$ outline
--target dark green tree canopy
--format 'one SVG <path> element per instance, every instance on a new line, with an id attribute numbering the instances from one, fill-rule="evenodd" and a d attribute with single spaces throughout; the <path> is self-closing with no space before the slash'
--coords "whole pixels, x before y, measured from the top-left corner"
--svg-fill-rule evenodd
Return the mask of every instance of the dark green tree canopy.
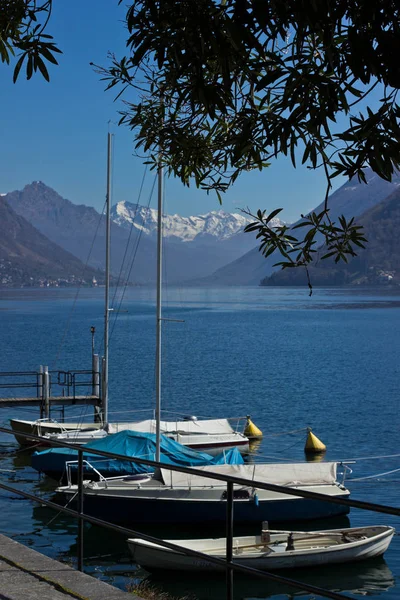
<path id="1" fill-rule="evenodd" d="M 283 266 L 305 265 L 312 260 L 317 232 L 325 236 L 328 255 L 342 260 L 364 241 L 359 228 L 343 219 L 334 224 L 330 221 L 327 199 L 332 179 L 339 174 L 364 180 L 364 170 L 368 165 L 380 176 L 388 180 L 400 165 L 400 111 L 396 96 L 400 85 L 400 5 L 397 0 L 235 0 L 135 0 L 128 8 L 126 20 L 129 36 L 127 42 L 128 53 L 121 60 L 112 54 L 109 67 L 99 69 L 109 88 L 116 87 L 126 104 L 120 121 L 135 130 L 136 148 L 149 155 L 154 167 L 158 164 L 160 148 L 163 164 L 187 186 L 192 179 L 197 186 L 221 196 L 242 172 L 266 167 L 271 160 L 281 155 L 289 155 L 294 166 L 298 158 L 311 169 L 324 169 L 327 182 L 325 210 L 318 215 L 309 215 L 305 238 L 300 240 L 287 227 L 270 229 L 264 212 L 254 215 L 254 226 L 262 242 L 261 249 L 266 255 L 277 249 L 285 256 Z M 368 98 L 375 87 L 380 93 L 379 107 L 368 108 Z"/>
<path id="2" fill-rule="evenodd" d="M 51 35 L 45 33 L 51 14 L 52 0 L 1 0 L 0 5 L 0 58 L 3 63 L 9 64 L 12 58 L 18 56 L 13 75 L 14 82 L 16 82 L 24 62 L 26 67 L 26 76 L 28 80 L 38 70 L 44 78 L 49 82 L 49 73 L 45 61 L 55 64 L 58 64 L 53 54 L 61 52 L 54 43 Z"/>

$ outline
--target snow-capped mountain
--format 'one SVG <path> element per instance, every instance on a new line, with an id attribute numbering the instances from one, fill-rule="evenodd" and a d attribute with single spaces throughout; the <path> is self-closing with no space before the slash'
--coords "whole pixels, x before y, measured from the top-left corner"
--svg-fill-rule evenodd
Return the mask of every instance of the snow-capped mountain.
<path id="1" fill-rule="evenodd" d="M 242 232 L 244 227 L 253 220 L 245 215 L 219 210 L 196 216 L 184 217 L 177 214 L 173 215 L 163 215 L 163 237 L 182 242 L 204 241 L 207 237 L 214 242 L 227 240 Z M 112 207 L 111 213 L 113 221 L 124 228 L 128 228 L 132 226 L 150 236 L 156 236 L 157 228 L 157 210 L 148 208 L 125 201 L 121 201 Z M 278 225 L 280 220 L 276 219 L 274 225 Z"/>
<path id="2" fill-rule="evenodd" d="M 226 219 L 222 218 L 220 213 L 188 218 L 176 216 L 165 216 L 164 260 L 169 284 L 181 283 L 204 277 L 241 256 L 258 244 L 255 235 L 243 233 L 242 229 L 246 221 L 245 217 L 226 214 Z M 105 219 L 100 216 L 93 207 L 75 204 L 41 182 L 36 181 L 6 195 L 5 199 L 17 214 L 21 215 L 44 235 L 85 262 L 89 259 L 89 265 L 103 270 L 105 258 Z M 156 233 L 157 212 L 125 203 L 120 203 L 112 210 L 117 222 L 113 222 L 111 228 L 111 272 L 118 278 L 123 266 L 124 274 L 132 283 L 153 285 L 156 279 L 157 246 Z M 131 222 L 136 212 L 137 217 L 131 231 Z"/>

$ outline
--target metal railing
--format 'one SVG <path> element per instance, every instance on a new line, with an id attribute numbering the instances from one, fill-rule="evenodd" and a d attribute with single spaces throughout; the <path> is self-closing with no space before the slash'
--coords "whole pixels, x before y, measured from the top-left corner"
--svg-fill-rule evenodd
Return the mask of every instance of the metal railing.
<path id="1" fill-rule="evenodd" d="M 50 390 L 52 387 L 58 386 L 67 391 L 67 396 L 71 396 L 75 398 L 77 395 L 77 388 L 92 388 L 94 378 L 96 375 L 100 378 L 100 373 L 89 370 L 78 370 L 74 371 L 49 371 L 50 379 Z M 53 374 L 56 377 L 52 377 Z"/>
<path id="2" fill-rule="evenodd" d="M 61 391 L 60 398 L 66 391 L 66 395 L 75 398 L 79 389 L 84 389 L 85 396 L 88 388 L 93 388 L 93 382 L 96 377 L 100 379 L 100 373 L 92 370 L 74 370 L 70 371 L 56 370 L 52 370 L 47 372 L 49 373 L 49 387 L 50 395 L 54 388 Z M 15 372 L 0 372 L 0 389 L 17 389 L 36 390 L 32 397 L 43 398 L 44 391 L 43 378 L 43 372 L 37 371 L 19 371 Z"/>
<path id="3" fill-rule="evenodd" d="M 0 389 L 35 389 L 37 398 L 42 398 L 42 388 L 41 381 L 42 373 L 34 371 L 22 371 L 20 372 L 0 372 Z M 9 381 L 4 382 L 5 377 L 9 379 Z M 25 379 L 29 378 L 29 380 Z"/>
<path id="4" fill-rule="evenodd" d="M 234 484 L 260 489 L 282 493 L 286 495 L 307 498 L 396 516 L 400 516 L 400 508 L 361 501 L 332 497 L 324 494 L 298 489 L 293 489 L 282 486 L 211 472 L 203 471 L 190 467 L 175 466 L 141 458 L 135 458 L 90 448 L 90 453 L 113 459 L 121 459 L 137 464 L 166 469 L 221 481 L 225 482 L 227 486 L 226 495 L 226 558 L 224 559 L 204 554 L 128 528 L 88 515 L 84 513 L 83 458 L 85 450 L 68 443 L 46 440 L 46 444 L 50 444 L 57 447 L 66 447 L 78 452 L 78 458 L 77 511 L 23 491 L 0 482 L 0 489 L 16 494 L 76 518 L 78 522 L 78 533 L 77 554 L 78 570 L 83 571 L 83 562 L 84 522 L 104 527 L 131 537 L 140 538 L 180 552 L 189 556 L 193 556 L 222 567 L 226 570 L 226 600 L 233 600 L 233 576 L 234 572 L 249 574 L 265 579 L 280 583 L 334 600 L 351 600 L 349 596 L 327 590 L 302 582 L 268 572 L 241 565 L 233 562 Z M 41 437 L 26 433 L 25 437 L 33 441 L 41 442 Z M 0 432 L 13 435 L 15 433 L 11 429 L 0 427 Z"/>

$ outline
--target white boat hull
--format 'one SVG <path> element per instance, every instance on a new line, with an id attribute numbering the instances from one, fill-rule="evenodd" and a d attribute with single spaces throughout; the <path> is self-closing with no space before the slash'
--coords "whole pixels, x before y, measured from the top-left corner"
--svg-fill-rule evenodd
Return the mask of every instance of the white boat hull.
<path id="1" fill-rule="evenodd" d="M 393 528 L 386 526 L 369 527 L 311 532 L 293 532 L 294 550 L 287 550 L 287 539 L 290 532 L 271 532 L 271 542 L 262 543 L 260 536 L 233 537 L 233 563 L 266 571 L 271 571 L 292 568 L 300 568 L 360 561 L 382 555 L 387 549 L 395 532 Z M 223 571 L 225 567 L 207 561 L 207 555 L 223 559 L 226 557 L 226 538 L 218 539 L 184 540 L 167 540 L 186 549 L 204 553 L 205 557 L 191 556 L 139 539 L 128 539 L 128 545 L 135 562 L 149 570 L 216 571 Z"/>
<path id="2" fill-rule="evenodd" d="M 243 454 L 247 454 L 249 450 L 249 440 L 244 434 L 231 430 L 218 433 L 218 427 L 220 423 L 223 429 L 224 420 L 215 420 L 216 426 L 208 431 L 202 432 L 201 427 L 207 428 L 208 423 L 213 421 L 205 421 L 203 426 L 202 421 L 178 423 L 172 422 L 165 422 L 161 432 L 171 439 L 189 448 L 215 456 L 222 452 L 236 448 Z M 31 446 L 33 441 L 20 434 L 32 434 L 43 438 L 43 446 L 52 439 L 78 445 L 82 445 L 106 436 L 107 432 L 103 430 L 100 423 L 87 424 L 71 423 L 61 423 L 46 421 L 28 421 L 13 419 L 10 422 L 17 442 L 22 446 Z M 155 425 L 153 420 L 115 423 L 109 425 L 110 434 L 127 430 L 142 431 L 155 434 Z M 182 427 L 186 424 L 188 431 L 183 431 Z M 178 424 L 178 432 L 174 430 Z M 196 432 L 195 426 L 201 430 Z"/>
<path id="3" fill-rule="evenodd" d="M 34 421 L 15 419 L 11 419 L 10 424 L 16 440 L 22 447 L 27 446 L 31 446 L 37 442 L 24 436 L 30 434 L 41 437 L 47 435 L 60 434 L 78 431 L 93 436 L 97 430 L 98 431 L 102 429 L 102 423 L 88 423 L 84 424 L 80 423 L 62 423 L 47 421 Z M 44 444 L 46 443 L 44 439 Z"/>

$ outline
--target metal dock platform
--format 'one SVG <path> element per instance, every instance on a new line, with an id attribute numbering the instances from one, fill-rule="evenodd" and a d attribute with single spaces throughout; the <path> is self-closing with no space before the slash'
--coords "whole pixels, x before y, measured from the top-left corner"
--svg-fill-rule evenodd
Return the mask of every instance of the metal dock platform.
<path id="1" fill-rule="evenodd" d="M 51 418 L 51 409 L 55 407 L 62 408 L 66 406 L 81 405 L 89 405 L 97 407 L 97 414 L 101 411 L 103 399 L 101 389 L 101 383 L 102 375 L 99 369 L 99 357 L 93 354 L 92 369 L 88 370 L 60 371 L 62 370 L 49 371 L 47 366 L 40 366 L 39 371 L 0 372 L 0 408 L 22 407 L 39 407 L 40 418 Z M 10 395 L 11 389 L 15 396 Z M 9 392 L 3 395 L 3 390 Z"/>
<path id="2" fill-rule="evenodd" d="M 98 396 L 89 395 L 85 396 L 81 395 L 76 395 L 72 396 L 57 396 L 49 397 L 48 401 L 50 405 L 64 406 L 69 405 L 75 405 L 77 404 L 82 405 L 86 404 L 91 405 L 99 405 L 100 401 Z M 42 398 L 22 397 L 0 397 L 0 407 L 27 406 L 42 406 L 43 402 Z"/>

